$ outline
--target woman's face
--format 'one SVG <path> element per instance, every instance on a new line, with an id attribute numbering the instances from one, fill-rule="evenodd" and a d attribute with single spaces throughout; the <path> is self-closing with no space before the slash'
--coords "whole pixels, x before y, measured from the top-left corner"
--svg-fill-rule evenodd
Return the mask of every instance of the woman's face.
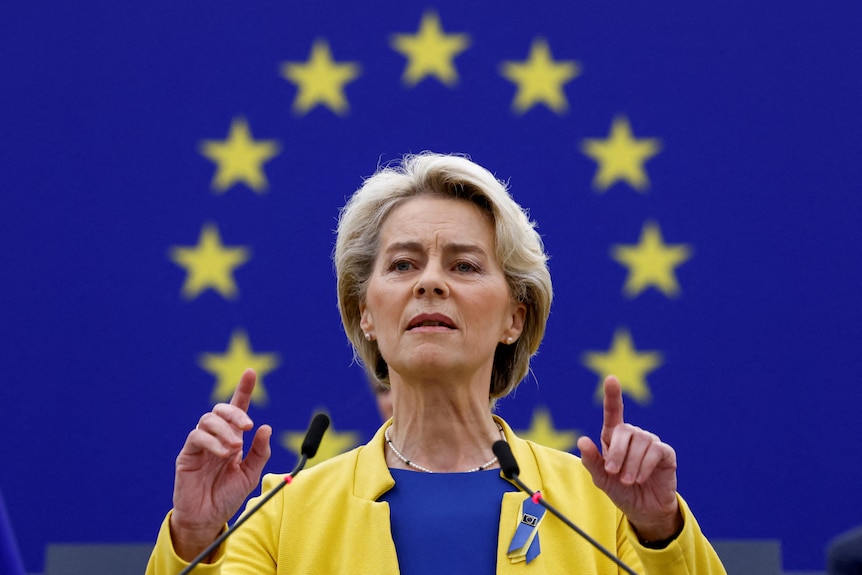
<path id="1" fill-rule="evenodd" d="M 474 204 L 461 200 L 421 196 L 404 202 L 391 212 L 381 227 L 379 248 L 365 298 L 360 307 L 362 329 L 377 340 L 380 351 L 391 371 L 403 377 L 426 379 L 443 377 L 476 379 L 489 383 L 497 343 L 517 340 L 522 330 L 526 307 L 513 300 L 502 269 L 496 260 L 494 226 L 490 219 Z"/>

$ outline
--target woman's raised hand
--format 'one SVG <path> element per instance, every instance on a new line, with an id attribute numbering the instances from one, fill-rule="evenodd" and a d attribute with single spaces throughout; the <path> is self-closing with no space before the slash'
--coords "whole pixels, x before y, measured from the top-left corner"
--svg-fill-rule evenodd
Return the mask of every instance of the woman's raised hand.
<path id="1" fill-rule="evenodd" d="M 604 491 L 629 520 L 642 540 L 654 541 L 670 538 L 682 528 L 682 518 L 677 499 L 676 454 L 672 447 L 664 443 L 654 434 L 635 426 L 624 422 L 622 393 L 619 381 L 612 375 L 604 380 L 604 419 L 601 434 L 602 449 L 601 454 L 593 441 L 584 435 L 578 439 L 577 446 L 581 452 L 582 462 L 590 473 L 596 486 Z"/>
<path id="2" fill-rule="evenodd" d="M 195 429 L 190 432 L 177 459 L 173 500 L 173 510 L 170 521 L 171 533 L 175 552 L 189 562 L 217 538 L 226 522 L 232 517 L 259 482 L 262 471 L 271 454 L 269 442 L 273 430 L 266 424 L 257 429 L 247 456 L 243 460 L 243 433 L 253 428 L 253 423 L 247 413 L 256 380 L 256 373 L 249 368 L 243 374 L 230 402 L 218 404 L 209 412 L 203 415 Z"/>

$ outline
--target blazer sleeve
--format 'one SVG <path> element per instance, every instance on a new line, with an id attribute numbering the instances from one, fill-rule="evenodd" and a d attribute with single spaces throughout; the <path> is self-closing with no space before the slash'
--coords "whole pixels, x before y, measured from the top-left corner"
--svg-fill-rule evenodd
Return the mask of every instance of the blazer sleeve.
<path id="1" fill-rule="evenodd" d="M 642 575 L 727 575 L 717 554 L 701 530 L 694 516 L 681 496 L 677 495 L 684 521 L 684 527 L 678 537 L 664 549 L 651 549 L 641 545 L 636 533 L 628 520 L 624 519 L 621 525 L 620 554 L 621 559 L 632 566 L 640 564 Z"/>

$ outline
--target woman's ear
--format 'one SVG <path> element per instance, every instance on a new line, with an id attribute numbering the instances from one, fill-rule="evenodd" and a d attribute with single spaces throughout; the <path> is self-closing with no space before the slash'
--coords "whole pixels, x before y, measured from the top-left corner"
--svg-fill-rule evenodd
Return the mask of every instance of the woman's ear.
<path id="1" fill-rule="evenodd" d="M 360 326 L 363 331 L 367 334 L 372 333 L 373 327 L 373 320 L 370 313 L 367 308 L 364 301 L 359 303 L 360 317 Z"/>
<path id="2" fill-rule="evenodd" d="M 523 331 L 527 310 L 526 304 L 519 302 L 513 302 L 513 306 L 508 327 L 503 335 L 502 341 L 510 343 L 517 340 Z"/>

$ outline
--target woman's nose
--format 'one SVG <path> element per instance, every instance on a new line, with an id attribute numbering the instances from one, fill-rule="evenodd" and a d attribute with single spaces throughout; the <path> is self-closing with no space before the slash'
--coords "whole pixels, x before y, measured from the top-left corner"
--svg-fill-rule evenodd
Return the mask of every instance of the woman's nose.
<path id="1" fill-rule="evenodd" d="M 449 293 L 449 288 L 441 269 L 437 266 L 428 264 L 420 275 L 414 287 L 414 296 L 423 296 L 427 294 L 431 294 L 442 297 L 448 297 Z"/>

